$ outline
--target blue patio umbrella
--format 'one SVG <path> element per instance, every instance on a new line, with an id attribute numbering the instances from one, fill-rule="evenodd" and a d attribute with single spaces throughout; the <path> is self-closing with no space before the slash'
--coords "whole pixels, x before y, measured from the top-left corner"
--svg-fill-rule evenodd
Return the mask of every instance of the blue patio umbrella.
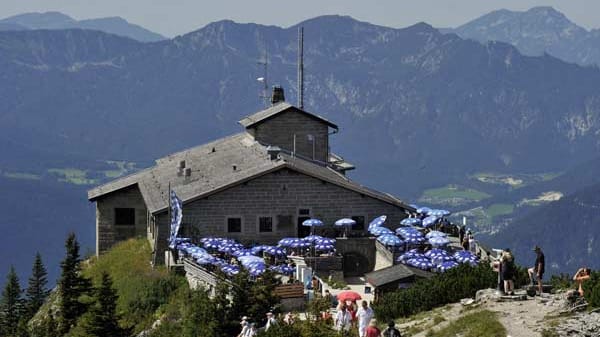
<path id="1" fill-rule="evenodd" d="M 335 250 L 335 246 L 331 244 L 323 244 L 317 243 L 315 246 L 315 250 L 318 251 L 328 252 L 331 251 Z"/>
<path id="2" fill-rule="evenodd" d="M 368 228 L 369 230 L 374 227 L 381 227 L 385 222 L 387 218 L 387 216 L 386 215 L 382 215 L 374 219 L 369 223 Z"/>
<path id="3" fill-rule="evenodd" d="M 441 246 L 446 245 L 450 243 L 450 240 L 445 237 L 437 236 L 436 236 L 429 238 L 428 241 L 432 246 Z"/>
<path id="4" fill-rule="evenodd" d="M 421 224 L 421 219 L 415 218 L 404 218 L 400 223 L 401 225 L 408 226 L 416 226 Z"/>
<path id="5" fill-rule="evenodd" d="M 434 248 L 424 253 L 425 256 L 429 258 L 432 258 L 436 256 L 449 256 L 449 254 L 446 250 L 438 248 Z"/>
<path id="6" fill-rule="evenodd" d="M 207 249 L 218 249 L 220 245 L 220 241 L 205 241 L 207 242 L 203 242 L 203 246 Z"/>
<path id="7" fill-rule="evenodd" d="M 444 272 L 455 267 L 459 265 L 457 262 L 453 261 L 446 261 L 436 265 L 439 271 Z"/>
<path id="8" fill-rule="evenodd" d="M 237 257 L 244 256 L 248 256 L 256 254 L 250 249 L 238 249 L 240 250 L 233 251 L 232 254 L 233 256 Z"/>
<path id="9" fill-rule="evenodd" d="M 434 267 L 434 265 L 429 259 L 425 258 L 414 258 L 416 259 L 411 259 L 407 261 L 407 264 L 420 269 L 429 269 Z"/>
<path id="10" fill-rule="evenodd" d="M 441 209 L 435 209 L 428 213 L 428 215 L 433 216 L 442 217 L 450 215 L 451 213 L 450 211 Z"/>
<path id="11" fill-rule="evenodd" d="M 440 264 L 444 262 L 450 261 L 454 261 L 455 263 L 455 259 L 451 256 L 449 255 L 436 255 L 429 258 L 434 262 L 434 263 L 439 265 Z"/>
<path id="12" fill-rule="evenodd" d="M 311 243 L 300 239 L 299 239 L 295 241 L 294 241 L 289 244 L 289 247 L 294 248 L 306 248 L 311 246 Z"/>
<path id="13" fill-rule="evenodd" d="M 282 238 L 278 243 L 279 245 L 285 247 L 289 247 L 291 243 L 295 242 L 296 241 L 300 239 L 296 238 L 286 237 L 287 238 Z"/>
<path id="14" fill-rule="evenodd" d="M 370 228 L 369 231 L 372 234 L 376 236 L 382 235 L 385 234 L 393 234 L 393 231 L 385 227 L 381 227 L 377 226 L 376 227 Z"/>
<path id="15" fill-rule="evenodd" d="M 287 255 L 285 250 L 284 249 L 280 247 L 273 246 L 264 250 L 265 253 L 275 256 L 283 257 Z"/>
<path id="16" fill-rule="evenodd" d="M 245 265 L 253 263 L 264 263 L 264 259 L 260 257 L 256 256 L 242 256 L 237 258 L 237 260 L 243 265 Z"/>
<path id="17" fill-rule="evenodd" d="M 423 254 L 414 249 L 413 249 L 399 256 L 397 260 L 399 262 L 405 262 L 411 259 L 416 258 L 423 258 L 424 256 Z"/>
<path id="18" fill-rule="evenodd" d="M 239 267 L 234 265 L 226 264 L 224 264 L 220 266 L 220 269 L 226 274 L 230 276 L 231 276 L 235 275 L 239 273 Z"/>
<path id="19" fill-rule="evenodd" d="M 436 230 L 432 231 L 431 231 L 424 236 L 428 239 L 434 237 L 447 237 L 447 234 L 440 231 L 434 231 Z"/>
<path id="20" fill-rule="evenodd" d="M 317 244 L 335 245 L 336 241 L 335 239 L 331 238 L 321 238 L 314 242 Z"/>
<path id="21" fill-rule="evenodd" d="M 424 214 L 428 214 L 432 209 L 428 207 L 419 207 L 416 211 L 418 212 L 416 213 Z"/>
<path id="22" fill-rule="evenodd" d="M 259 246 L 255 246 L 250 249 L 253 253 L 255 255 L 261 252 L 270 247 L 271 246 L 265 245 L 257 245 Z"/>
<path id="23" fill-rule="evenodd" d="M 337 226 L 352 226 L 356 224 L 356 221 L 352 219 L 348 218 L 343 218 L 336 221 L 335 221 L 334 225 Z"/>
<path id="24" fill-rule="evenodd" d="M 465 263 L 476 264 L 478 260 L 476 256 L 469 251 L 457 251 L 453 256 L 457 262 L 461 263 Z"/>
<path id="25" fill-rule="evenodd" d="M 240 247 L 236 245 L 228 244 L 229 245 L 225 245 L 219 246 L 218 251 L 224 253 L 228 254 L 232 254 L 236 251 L 237 251 L 241 249 Z"/>
<path id="26" fill-rule="evenodd" d="M 324 225 L 324 224 L 321 220 L 313 218 L 309 219 L 308 219 L 302 222 L 302 225 L 305 226 L 311 227 L 311 231 L 310 229 L 311 235 L 314 231 L 314 227 L 319 227 Z"/>
<path id="27" fill-rule="evenodd" d="M 318 241 L 318 240 L 323 238 L 322 236 L 316 235 L 309 235 L 302 239 L 305 241 L 309 242 L 313 242 Z"/>
<path id="28" fill-rule="evenodd" d="M 429 216 L 424 219 L 423 219 L 422 223 L 423 227 L 428 227 L 434 224 L 438 221 L 439 218 L 435 216 Z"/>
<path id="29" fill-rule="evenodd" d="M 294 273 L 295 272 L 295 268 L 291 266 L 285 265 L 280 265 L 278 269 L 279 269 L 279 272 L 286 275 L 290 275 Z"/>
<path id="30" fill-rule="evenodd" d="M 377 237 L 377 241 L 378 241 L 387 246 L 400 246 L 404 244 L 404 242 L 397 236 L 393 234 L 384 234 Z"/>
<path id="31" fill-rule="evenodd" d="M 213 256 L 209 255 L 205 255 L 195 258 L 196 263 L 203 265 L 206 264 L 211 264 L 215 262 L 215 258 Z"/>
<path id="32" fill-rule="evenodd" d="M 414 235 L 418 235 L 422 236 L 421 232 L 416 229 L 417 228 L 409 227 L 400 227 L 395 230 L 396 234 L 403 235 L 403 236 Z"/>
<path id="33" fill-rule="evenodd" d="M 425 240 L 425 238 L 423 237 L 414 236 L 410 236 L 408 237 L 404 237 L 404 239 L 405 243 L 414 245 L 423 243 Z"/>

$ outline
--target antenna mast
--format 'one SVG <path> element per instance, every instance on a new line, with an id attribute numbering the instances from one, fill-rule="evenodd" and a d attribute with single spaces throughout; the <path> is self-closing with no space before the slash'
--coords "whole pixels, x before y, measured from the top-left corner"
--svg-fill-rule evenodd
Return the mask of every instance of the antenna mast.
<path id="1" fill-rule="evenodd" d="M 298 86 L 297 90 L 298 94 L 298 108 L 303 109 L 304 84 L 304 78 L 303 80 L 304 75 L 303 58 L 303 27 L 299 27 L 298 30 L 298 72 L 297 77 L 298 81 L 297 86 Z"/>
<path id="2" fill-rule="evenodd" d="M 257 64 L 263 67 L 263 77 L 256 78 L 258 79 L 256 80 L 263 83 L 262 93 L 258 95 L 264 102 L 265 107 L 269 107 L 269 103 L 268 80 L 268 53 L 266 45 L 265 44 L 264 57 L 262 60 L 258 61 L 257 60 Z"/>

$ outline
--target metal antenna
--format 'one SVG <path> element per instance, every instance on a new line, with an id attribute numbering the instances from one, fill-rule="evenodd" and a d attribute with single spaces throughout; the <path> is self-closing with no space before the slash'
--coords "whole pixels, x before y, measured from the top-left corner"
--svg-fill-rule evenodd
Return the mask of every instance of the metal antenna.
<path id="1" fill-rule="evenodd" d="M 303 80 L 304 74 L 303 59 L 303 27 L 299 27 L 298 30 L 298 72 L 297 76 L 298 84 L 297 82 L 298 102 L 298 108 L 303 109 L 304 84 L 304 78 Z"/>
<path id="2" fill-rule="evenodd" d="M 256 78 L 258 79 L 256 80 L 263 83 L 262 93 L 258 96 L 263 100 L 265 107 L 269 107 L 269 99 L 270 99 L 268 91 L 268 54 L 266 45 L 265 44 L 264 57 L 262 60 L 258 61 L 257 60 L 257 64 L 263 66 L 263 77 Z"/>

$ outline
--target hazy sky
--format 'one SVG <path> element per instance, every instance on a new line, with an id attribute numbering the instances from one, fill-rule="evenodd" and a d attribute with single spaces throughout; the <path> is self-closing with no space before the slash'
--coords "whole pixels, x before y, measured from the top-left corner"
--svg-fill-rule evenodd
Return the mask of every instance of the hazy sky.
<path id="1" fill-rule="evenodd" d="M 200 28 L 208 23 L 224 19 L 231 19 L 238 22 L 252 22 L 282 26 L 289 26 L 306 19 L 325 14 L 336 14 L 349 15 L 360 20 L 392 27 L 403 27 L 422 21 L 437 27 L 454 27 L 493 10 L 503 8 L 514 10 L 525 10 L 534 6 L 552 6 L 564 13 L 573 21 L 586 28 L 600 28 L 600 0 L 566 0 L 556 1 L 516 0 L 348 0 L 278 0 L 218 0 L 214 1 L 202 0 L 0 0 L 0 18 L 31 11 L 60 11 L 77 19 L 111 16 L 119 16 L 169 37 L 189 32 Z"/>

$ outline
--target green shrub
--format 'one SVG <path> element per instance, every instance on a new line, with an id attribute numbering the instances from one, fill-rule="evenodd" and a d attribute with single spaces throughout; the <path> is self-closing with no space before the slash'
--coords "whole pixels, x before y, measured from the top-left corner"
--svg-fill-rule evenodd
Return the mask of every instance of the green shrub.
<path id="1" fill-rule="evenodd" d="M 468 297 L 474 297 L 477 290 L 488 288 L 495 288 L 497 284 L 497 274 L 486 264 L 481 264 L 477 267 L 473 267 L 463 264 L 445 273 L 436 275 L 429 279 L 419 280 L 409 288 L 396 291 L 392 293 L 385 294 L 378 302 L 374 304 L 374 308 L 377 318 L 381 321 L 386 321 L 400 317 L 406 317 L 423 311 L 427 311 L 439 306 L 459 301 L 460 299 Z"/>
<path id="2" fill-rule="evenodd" d="M 592 272 L 590 280 L 583 283 L 584 294 L 589 303 L 591 307 L 596 308 L 600 307 L 600 272 L 596 271 Z"/>

